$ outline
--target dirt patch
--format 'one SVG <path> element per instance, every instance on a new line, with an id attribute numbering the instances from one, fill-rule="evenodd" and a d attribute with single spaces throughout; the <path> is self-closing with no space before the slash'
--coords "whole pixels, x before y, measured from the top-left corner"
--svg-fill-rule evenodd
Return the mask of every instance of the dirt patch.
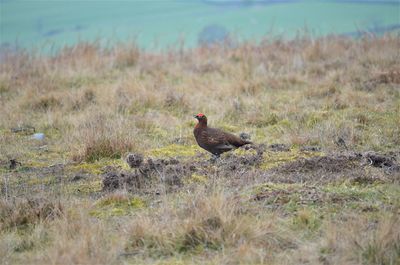
<path id="1" fill-rule="evenodd" d="M 296 172 L 305 173 L 315 171 L 322 171 L 330 173 L 335 173 L 340 172 L 354 168 L 356 162 L 360 161 L 361 156 L 355 155 L 335 155 L 333 156 L 329 156 L 315 157 L 304 159 L 304 158 L 296 161 L 290 162 L 276 169 L 276 171 L 281 172 L 289 173 Z"/>
<path id="2" fill-rule="evenodd" d="M 181 187 L 185 183 L 184 179 L 189 178 L 194 174 L 202 176 L 206 179 L 215 178 L 226 178 L 232 180 L 226 185 L 242 185 L 250 179 L 258 179 L 262 181 L 269 181 L 279 183 L 327 183 L 342 180 L 348 180 L 358 183 L 372 183 L 377 181 L 398 178 L 399 174 L 388 174 L 388 169 L 392 173 L 398 168 L 396 157 L 382 154 L 370 153 L 342 153 L 306 158 L 301 158 L 267 170 L 263 169 L 262 165 L 265 159 L 263 155 L 266 149 L 265 145 L 249 145 L 242 148 L 244 152 L 229 153 L 216 160 L 211 160 L 194 158 L 190 160 L 179 160 L 175 158 L 167 159 L 155 159 L 149 158 L 143 162 L 143 156 L 139 154 L 129 154 L 127 160 L 133 169 L 125 170 L 110 168 L 103 176 L 103 191 L 110 191 L 121 189 L 125 189 L 132 192 L 147 191 L 161 185 L 169 190 Z M 291 191 L 278 190 L 271 193 L 275 197 Z M 309 192 L 311 197 L 305 200 L 312 200 L 312 196 L 316 196 L 314 190 L 306 190 L 305 195 Z M 279 151 L 285 146 L 276 145 Z M 310 151 L 319 150 L 311 148 Z M 258 196 L 270 196 L 266 194 Z"/>
<path id="3" fill-rule="evenodd" d="M 169 189 L 182 186 L 184 178 L 189 178 L 195 173 L 199 175 L 209 176 L 211 175 L 224 177 L 228 176 L 233 177 L 239 173 L 241 176 L 252 168 L 257 168 L 262 163 L 265 146 L 250 145 L 242 148 L 245 150 L 256 150 L 248 154 L 242 155 L 236 155 L 231 153 L 226 155 L 222 158 L 215 160 L 200 160 L 196 159 L 192 160 L 179 160 L 174 158 L 168 159 L 156 159 L 148 158 L 145 162 L 141 162 L 142 154 L 128 154 L 127 161 L 133 169 L 128 171 L 109 168 L 103 176 L 103 191 L 112 191 L 118 189 L 125 189 L 129 191 L 143 191 L 159 185 L 164 184 Z"/>
<path id="4" fill-rule="evenodd" d="M 371 165 L 375 167 L 386 168 L 390 168 L 396 166 L 396 159 L 394 156 L 377 154 L 372 152 L 368 152 L 363 155 L 367 162 Z"/>
<path id="5" fill-rule="evenodd" d="M 284 164 L 269 171 L 271 178 L 276 180 L 277 178 L 284 182 L 291 183 L 312 181 L 324 183 L 347 179 L 360 183 L 371 183 L 376 181 L 388 179 L 399 180 L 399 165 L 394 156 L 369 152 L 363 153 L 354 153 L 348 153 L 332 154 L 318 157 L 304 158 Z M 378 168 L 384 170 L 372 170 L 372 168 Z"/>
<path id="6" fill-rule="evenodd" d="M 131 171 L 110 169 L 103 175 L 103 191 L 112 191 L 118 189 L 125 189 L 129 191 L 133 191 L 146 190 L 158 184 L 165 184 L 169 188 L 182 186 L 182 180 L 184 176 L 189 176 L 196 171 L 196 166 L 191 164 L 190 162 L 182 162 L 176 159 L 150 159 L 142 163 L 135 163 L 135 170 Z M 130 155 L 131 163 L 133 159 L 133 154 Z M 139 157 L 142 155 L 135 155 L 135 157 Z"/>
<path id="7" fill-rule="evenodd" d="M 227 172 L 239 170 L 243 169 L 247 169 L 257 167 L 263 162 L 263 158 L 262 153 L 256 153 L 258 154 L 250 155 L 240 155 L 240 156 L 232 154 L 228 154 L 227 156 L 222 159 L 221 159 L 216 162 L 217 170 L 220 171 L 227 171 Z"/>
<path id="8" fill-rule="evenodd" d="M 315 203 L 323 200 L 323 194 L 318 188 L 311 186 L 305 187 L 307 186 L 301 187 L 287 186 L 278 188 L 273 186 L 265 185 L 261 190 L 257 192 L 253 198 L 253 200 L 259 201 L 263 200 L 268 202 L 272 205 L 280 205 L 288 203 L 291 201 L 294 201 L 299 204 L 306 204 Z"/>

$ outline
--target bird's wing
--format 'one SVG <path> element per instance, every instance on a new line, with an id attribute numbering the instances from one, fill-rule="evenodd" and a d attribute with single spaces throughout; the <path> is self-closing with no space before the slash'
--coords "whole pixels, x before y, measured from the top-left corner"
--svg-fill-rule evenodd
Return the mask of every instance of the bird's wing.
<path id="1" fill-rule="evenodd" d="M 229 143 L 226 138 L 224 132 L 218 129 L 212 128 L 208 128 L 208 129 L 202 132 L 202 138 L 210 145 L 218 145 L 229 144 Z"/>
<path id="2" fill-rule="evenodd" d="M 228 143 L 234 146 L 239 147 L 243 145 L 251 143 L 250 141 L 246 141 L 237 136 L 230 133 L 224 133 Z"/>

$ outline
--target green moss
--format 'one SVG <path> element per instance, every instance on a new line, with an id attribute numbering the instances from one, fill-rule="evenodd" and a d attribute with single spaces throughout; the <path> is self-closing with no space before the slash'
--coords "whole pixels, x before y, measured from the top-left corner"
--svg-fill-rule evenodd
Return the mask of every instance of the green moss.
<path id="1" fill-rule="evenodd" d="M 131 198 L 123 197 L 124 198 L 116 197 L 109 197 L 102 199 L 96 204 L 100 207 L 113 206 L 113 207 L 122 206 L 128 206 L 136 208 L 142 208 L 145 206 L 145 202 L 141 199 L 136 197 Z"/>
<path id="2" fill-rule="evenodd" d="M 101 218 L 115 216 L 129 215 L 136 210 L 141 209 L 146 207 L 146 202 L 140 198 L 136 197 L 131 198 L 125 196 L 111 195 L 111 196 L 101 199 L 95 204 L 94 209 L 89 212 L 93 216 Z"/>
<path id="3" fill-rule="evenodd" d="M 276 206 L 289 212 L 294 212 L 298 211 L 300 207 L 306 206 L 313 209 L 323 209 L 332 213 L 336 212 L 340 209 L 346 208 L 363 212 L 368 212 L 372 213 L 377 212 L 383 207 L 400 207 L 400 186 L 393 184 L 375 184 L 361 185 L 348 183 L 336 184 L 331 184 L 320 187 L 311 186 L 300 184 L 272 183 L 264 183 L 264 184 L 253 187 L 252 194 L 253 198 L 266 204 Z"/>
<path id="4" fill-rule="evenodd" d="M 268 139 L 271 140 L 271 136 L 265 128 L 256 128 L 254 131 L 254 142 L 265 142 L 267 138 Z"/>
<path id="5" fill-rule="evenodd" d="M 101 191 L 103 187 L 103 182 L 99 179 L 95 179 L 93 180 L 84 182 L 76 183 L 72 183 L 68 185 L 65 186 L 65 192 L 71 194 L 89 194 L 99 192 Z"/>
<path id="6" fill-rule="evenodd" d="M 194 156 L 198 151 L 199 153 L 200 149 L 197 145 L 188 145 L 190 146 L 173 144 L 171 145 L 165 146 L 160 148 L 154 149 L 149 152 L 149 155 L 157 157 L 185 157 Z"/>
<path id="7" fill-rule="evenodd" d="M 333 198 L 338 201 L 353 201 L 356 203 L 352 205 L 348 204 L 353 208 L 359 208 L 364 207 L 366 203 L 372 206 L 381 204 L 386 205 L 390 205 L 398 207 L 400 206 L 400 186 L 393 184 L 382 184 L 378 183 L 376 184 L 364 185 L 350 184 L 345 182 L 339 185 L 332 185 L 334 184 L 327 185 L 322 188 L 322 191 L 328 193 L 332 199 Z"/>
<path id="8" fill-rule="evenodd" d="M 277 123 L 277 126 L 279 126 L 287 128 L 291 128 L 293 124 L 290 120 L 286 119 L 284 119 L 280 121 Z"/>
<path id="9" fill-rule="evenodd" d="M 102 173 L 101 168 L 105 166 L 104 165 L 100 163 L 88 163 L 84 162 L 77 165 L 72 166 L 70 169 L 73 171 L 83 172 L 95 175 L 98 175 Z"/>
<path id="10" fill-rule="evenodd" d="M 67 169 L 72 171 L 73 172 L 80 172 L 87 173 L 93 175 L 97 175 L 101 174 L 104 167 L 109 166 L 126 169 L 130 169 L 126 162 L 122 159 L 103 158 L 103 159 L 98 160 L 91 163 L 89 163 L 85 162 L 74 165 L 67 167 Z"/>
<path id="11" fill-rule="evenodd" d="M 316 156 L 321 156 L 324 154 L 320 152 L 307 152 L 301 151 L 297 148 L 292 148 L 290 151 L 286 152 L 278 152 L 266 151 L 263 156 L 264 159 L 262 165 L 261 163 L 261 168 L 264 169 L 268 170 L 283 164 L 289 162 L 297 160 L 301 158 L 308 158 Z"/>

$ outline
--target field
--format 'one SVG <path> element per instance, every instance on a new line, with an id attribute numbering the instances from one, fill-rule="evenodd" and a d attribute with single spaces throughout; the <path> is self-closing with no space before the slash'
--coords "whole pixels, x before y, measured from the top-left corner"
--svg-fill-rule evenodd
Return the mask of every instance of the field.
<path id="1" fill-rule="evenodd" d="M 102 48 L 93 43 L 81 43 L 61 51 L 59 55 L 50 58 L 30 52 L 7 53 L 0 66 L 0 264 L 358 264 L 400 264 L 400 42 L 397 35 L 355 39 L 332 37 L 315 39 L 304 37 L 290 41 L 266 40 L 258 44 L 244 43 L 236 47 L 219 46 L 182 50 L 178 48 L 161 53 L 143 51 L 133 43 Z M 217 161 L 210 160 L 210 155 L 196 145 L 192 132 L 195 122 L 193 114 L 206 113 L 210 125 L 236 134 L 247 133 L 254 144 L 224 155 Z"/>
<path id="2" fill-rule="evenodd" d="M 336 0 L 301 0 L 297 1 L 287 0 L 205 0 L 121 1 L 117 4 L 111 1 L 98 0 L 84 1 L 17 1 L 1 0 L 0 5 L 0 57 L 3 48 L 18 49 L 22 47 L 29 49 L 36 48 L 51 55 L 65 45 L 72 45 L 80 41 L 99 41 L 105 46 L 132 39 L 141 47 L 151 50 L 159 50 L 181 45 L 183 39 L 185 47 L 195 47 L 200 39 L 220 39 L 226 34 L 239 39 L 259 41 L 266 35 L 293 38 L 306 28 L 308 33 L 319 37 L 329 34 L 359 36 L 361 31 L 376 34 L 393 31 L 399 32 L 400 26 L 399 15 L 400 5 L 398 0 L 354 0 L 350 1 Z"/>

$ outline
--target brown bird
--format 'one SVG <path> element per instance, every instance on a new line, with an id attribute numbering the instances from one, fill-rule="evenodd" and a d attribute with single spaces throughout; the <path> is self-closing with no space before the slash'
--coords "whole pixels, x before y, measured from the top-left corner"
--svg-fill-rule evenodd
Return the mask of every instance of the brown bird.
<path id="1" fill-rule="evenodd" d="M 207 126 L 207 118 L 204 114 L 200 113 L 194 116 L 198 121 L 198 122 L 194 129 L 194 135 L 197 142 L 199 146 L 211 153 L 217 157 L 221 154 L 225 152 L 230 151 L 239 147 L 247 144 L 251 144 L 252 142 L 244 140 L 239 137 L 234 135 L 215 128 L 211 128 Z"/>

